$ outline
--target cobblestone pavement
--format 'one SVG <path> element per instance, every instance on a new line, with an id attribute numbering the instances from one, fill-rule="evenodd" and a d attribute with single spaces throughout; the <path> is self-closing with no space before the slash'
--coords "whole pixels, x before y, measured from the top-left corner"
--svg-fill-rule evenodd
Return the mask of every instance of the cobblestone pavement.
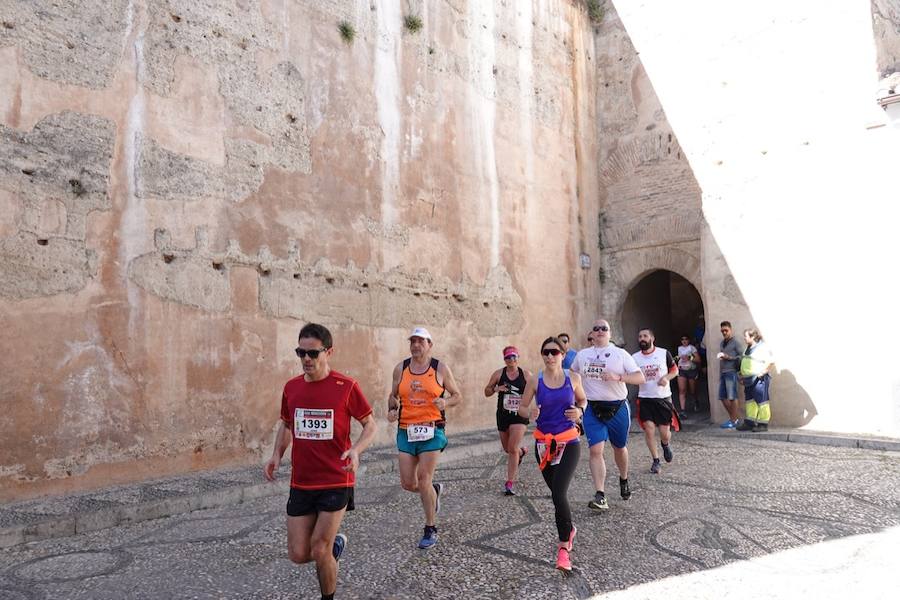
<path id="1" fill-rule="evenodd" d="M 682 432 L 674 440 L 675 461 L 659 475 L 648 474 L 649 456 L 640 436 L 631 437 L 633 499 L 621 501 L 611 455 L 607 450 L 609 512 L 596 514 L 585 506 L 592 494 L 586 451 L 570 494 L 578 531 L 573 554 L 574 572 L 567 576 L 553 569 L 555 529 L 549 495 L 532 460 L 525 461 L 519 496 L 505 497 L 500 494 L 506 461 L 499 453 L 442 464 L 437 478 L 448 486 L 439 518 L 439 545 L 426 552 L 415 548 L 423 522 L 418 497 L 400 490 L 396 472 L 362 476 L 357 492 L 357 509 L 343 521 L 350 541 L 340 567 L 339 598 L 581 598 L 679 576 L 693 577 L 728 564 L 771 559 L 783 550 L 816 548 L 864 534 L 882 535 L 900 526 L 900 453 L 785 443 Z M 286 559 L 283 495 L 70 537 L 22 545 L 0 552 L 0 599 L 253 598 L 263 599 L 318 598 L 313 566 L 295 566 Z M 883 560 L 884 593 L 894 588 L 888 567 L 896 564 L 896 549 L 873 554 Z M 842 570 L 852 577 L 855 561 L 866 561 L 865 568 L 875 568 L 872 555 L 848 554 L 841 561 Z M 833 590 L 843 598 L 849 588 Z M 648 597 L 661 597 L 655 587 Z"/>

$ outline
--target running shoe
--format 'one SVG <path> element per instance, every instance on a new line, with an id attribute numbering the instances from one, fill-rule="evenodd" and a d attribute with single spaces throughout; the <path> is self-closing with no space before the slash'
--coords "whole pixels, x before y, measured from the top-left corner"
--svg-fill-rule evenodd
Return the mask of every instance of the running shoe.
<path id="1" fill-rule="evenodd" d="M 768 431 L 768 427 L 767 423 L 759 423 L 755 424 L 751 431 L 754 432 L 766 432 Z"/>
<path id="2" fill-rule="evenodd" d="M 556 569 L 568 572 L 572 570 L 571 561 L 569 555 L 569 551 L 564 547 L 559 547 L 557 553 L 556 565 Z"/>
<path id="3" fill-rule="evenodd" d="M 653 474 L 658 474 L 660 471 L 660 462 L 658 458 L 654 459 L 653 460 L 650 469 L 650 473 Z"/>
<path id="4" fill-rule="evenodd" d="M 425 526 L 423 536 L 418 545 L 418 549 L 428 549 L 434 546 L 437 542 L 437 528 L 434 526 Z"/>
<path id="5" fill-rule="evenodd" d="M 520 447 L 519 451 L 520 453 L 518 461 L 518 463 L 520 466 L 524 458 L 527 453 L 527 449 L 523 447 Z"/>
<path id="6" fill-rule="evenodd" d="M 631 492 L 629 484 L 627 479 L 620 479 L 620 494 L 623 500 L 628 500 L 631 496 Z"/>
<path id="7" fill-rule="evenodd" d="M 679 419 L 682 421 L 684 421 L 688 419 L 688 415 L 686 411 L 683 411 L 679 412 Z"/>
<path id="8" fill-rule="evenodd" d="M 572 551 L 575 537 L 577 532 L 577 529 L 573 523 L 566 549 L 570 552 Z"/>
<path id="9" fill-rule="evenodd" d="M 727 420 L 721 424 L 719 428 L 726 429 L 734 429 L 736 426 L 736 421 Z"/>
<path id="10" fill-rule="evenodd" d="M 662 445 L 663 457 L 667 463 L 671 463 L 673 459 L 673 453 L 669 445 Z"/>
<path id="11" fill-rule="evenodd" d="M 438 514 L 441 510 L 441 494 L 444 490 L 444 483 L 432 483 L 431 485 L 434 489 L 434 514 Z"/>
<path id="12" fill-rule="evenodd" d="M 514 487 L 514 483 L 511 481 L 506 481 L 504 488 L 504 494 L 508 496 L 514 496 L 515 494 L 513 487 Z"/>
<path id="13" fill-rule="evenodd" d="M 335 538 L 333 545 L 333 551 L 332 549 L 333 556 L 336 561 L 339 560 L 342 554 L 345 549 L 348 539 L 347 535 L 342 533 L 338 533 Z"/>
<path id="14" fill-rule="evenodd" d="M 739 431 L 752 431 L 755 425 L 754 421 L 748 419 L 744 419 L 739 425 L 737 425 L 735 429 Z"/>
<path id="15" fill-rule="evenodd" d="M 588 507 L 595 510 L 608 510 L 609 506 L 607 501 L 603 492 L 595 492 L 595 498 L 588 503 Z"/>

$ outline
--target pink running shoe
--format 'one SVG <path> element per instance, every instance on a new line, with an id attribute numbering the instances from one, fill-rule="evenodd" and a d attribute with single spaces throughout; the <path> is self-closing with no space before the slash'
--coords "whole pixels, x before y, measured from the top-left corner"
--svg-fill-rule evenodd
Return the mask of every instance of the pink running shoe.
<path id="1" fill-rule="evenodd" d="M 567 543 L 566 549 L 570 552 L 572 551 L 573 547 L 574 540 L 576 535 L 577 529 L 573 523 L 569 539 Z"/>
<path id="2" fill-rule="evenodd" d="M 556 569 L 568 572 L 572 570 L 572 567 L 569 555 L 569 551 L 564 547 L 559 547 L 557 552 Z"/>

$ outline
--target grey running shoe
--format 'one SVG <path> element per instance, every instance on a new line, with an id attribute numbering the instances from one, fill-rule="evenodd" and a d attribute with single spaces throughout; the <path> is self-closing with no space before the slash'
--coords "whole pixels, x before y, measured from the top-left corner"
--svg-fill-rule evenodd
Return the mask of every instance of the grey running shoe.
<path id="1" fill-rule="evenodd" d="M 336 561 L 340 559 L 341 556 L 346 547 L 348 541 L 348 537 L 342 533 L 338 533 L 335 538 L 332 552 L 334 557 Z"/>
<path id="2" fill-rule="evenodd" d="M 660 471 L 660 462 L 658 458 L 657 459 L 653 459 L 650 469 L 650 473 L 653 474 L 658 474 Z"/>
<path id="3" fill-rule="evenodd" d="M 623 500 L 628 500 L 631 496 L 631 492 L 629 484 L 627 479 L 620 479 L 620 494 Z"/>
<path id="4" fill-rule="evenodd" d="M 432 483 L 436 493 L 435 508 L 435 514 L 440 513 L 441 505 L 440 498 L 444 487 L 442 483 Z"/>
<path id="5" fill-rule="evenodd" d="M 751 432 L 764 432 L 768 431 L 768 427 L 767 423 L 756 423 L 756 425 L 752 428 Z"/>
<path id="6" fill-rule="evenodd" d="M 595 492 L 595 498 L 588 503 L 588 507 L 595 510 L 608 510 L 609 506 L 607 501 L 603 492 Z"/>
<path id="7" fill-rule="evenodd" d="M 673 459 L 673 453 L 669 445 L 662 445 L 663 455 L 664 459 L 667 463 L 671 463 Z"/>

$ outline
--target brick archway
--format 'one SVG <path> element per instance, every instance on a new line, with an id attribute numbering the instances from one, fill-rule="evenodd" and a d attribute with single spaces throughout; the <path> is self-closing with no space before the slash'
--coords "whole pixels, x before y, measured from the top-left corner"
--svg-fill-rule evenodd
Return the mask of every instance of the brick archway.
<path id="1" fill-rule="evenodd" d="M 679 244 L 661 246 L 623 251 L 613 254 L 609 259 L 610 267 L 607 271 L 602 296 L 601 313 L 612 320 L 614 329 L 621 331 L 621 319 L 624 306 L 629 291 L 637 285 L 645 276 L 654 271 L 663 270 L 674 272 L 688 281 L 703 296 L 699 256 Z"/>

